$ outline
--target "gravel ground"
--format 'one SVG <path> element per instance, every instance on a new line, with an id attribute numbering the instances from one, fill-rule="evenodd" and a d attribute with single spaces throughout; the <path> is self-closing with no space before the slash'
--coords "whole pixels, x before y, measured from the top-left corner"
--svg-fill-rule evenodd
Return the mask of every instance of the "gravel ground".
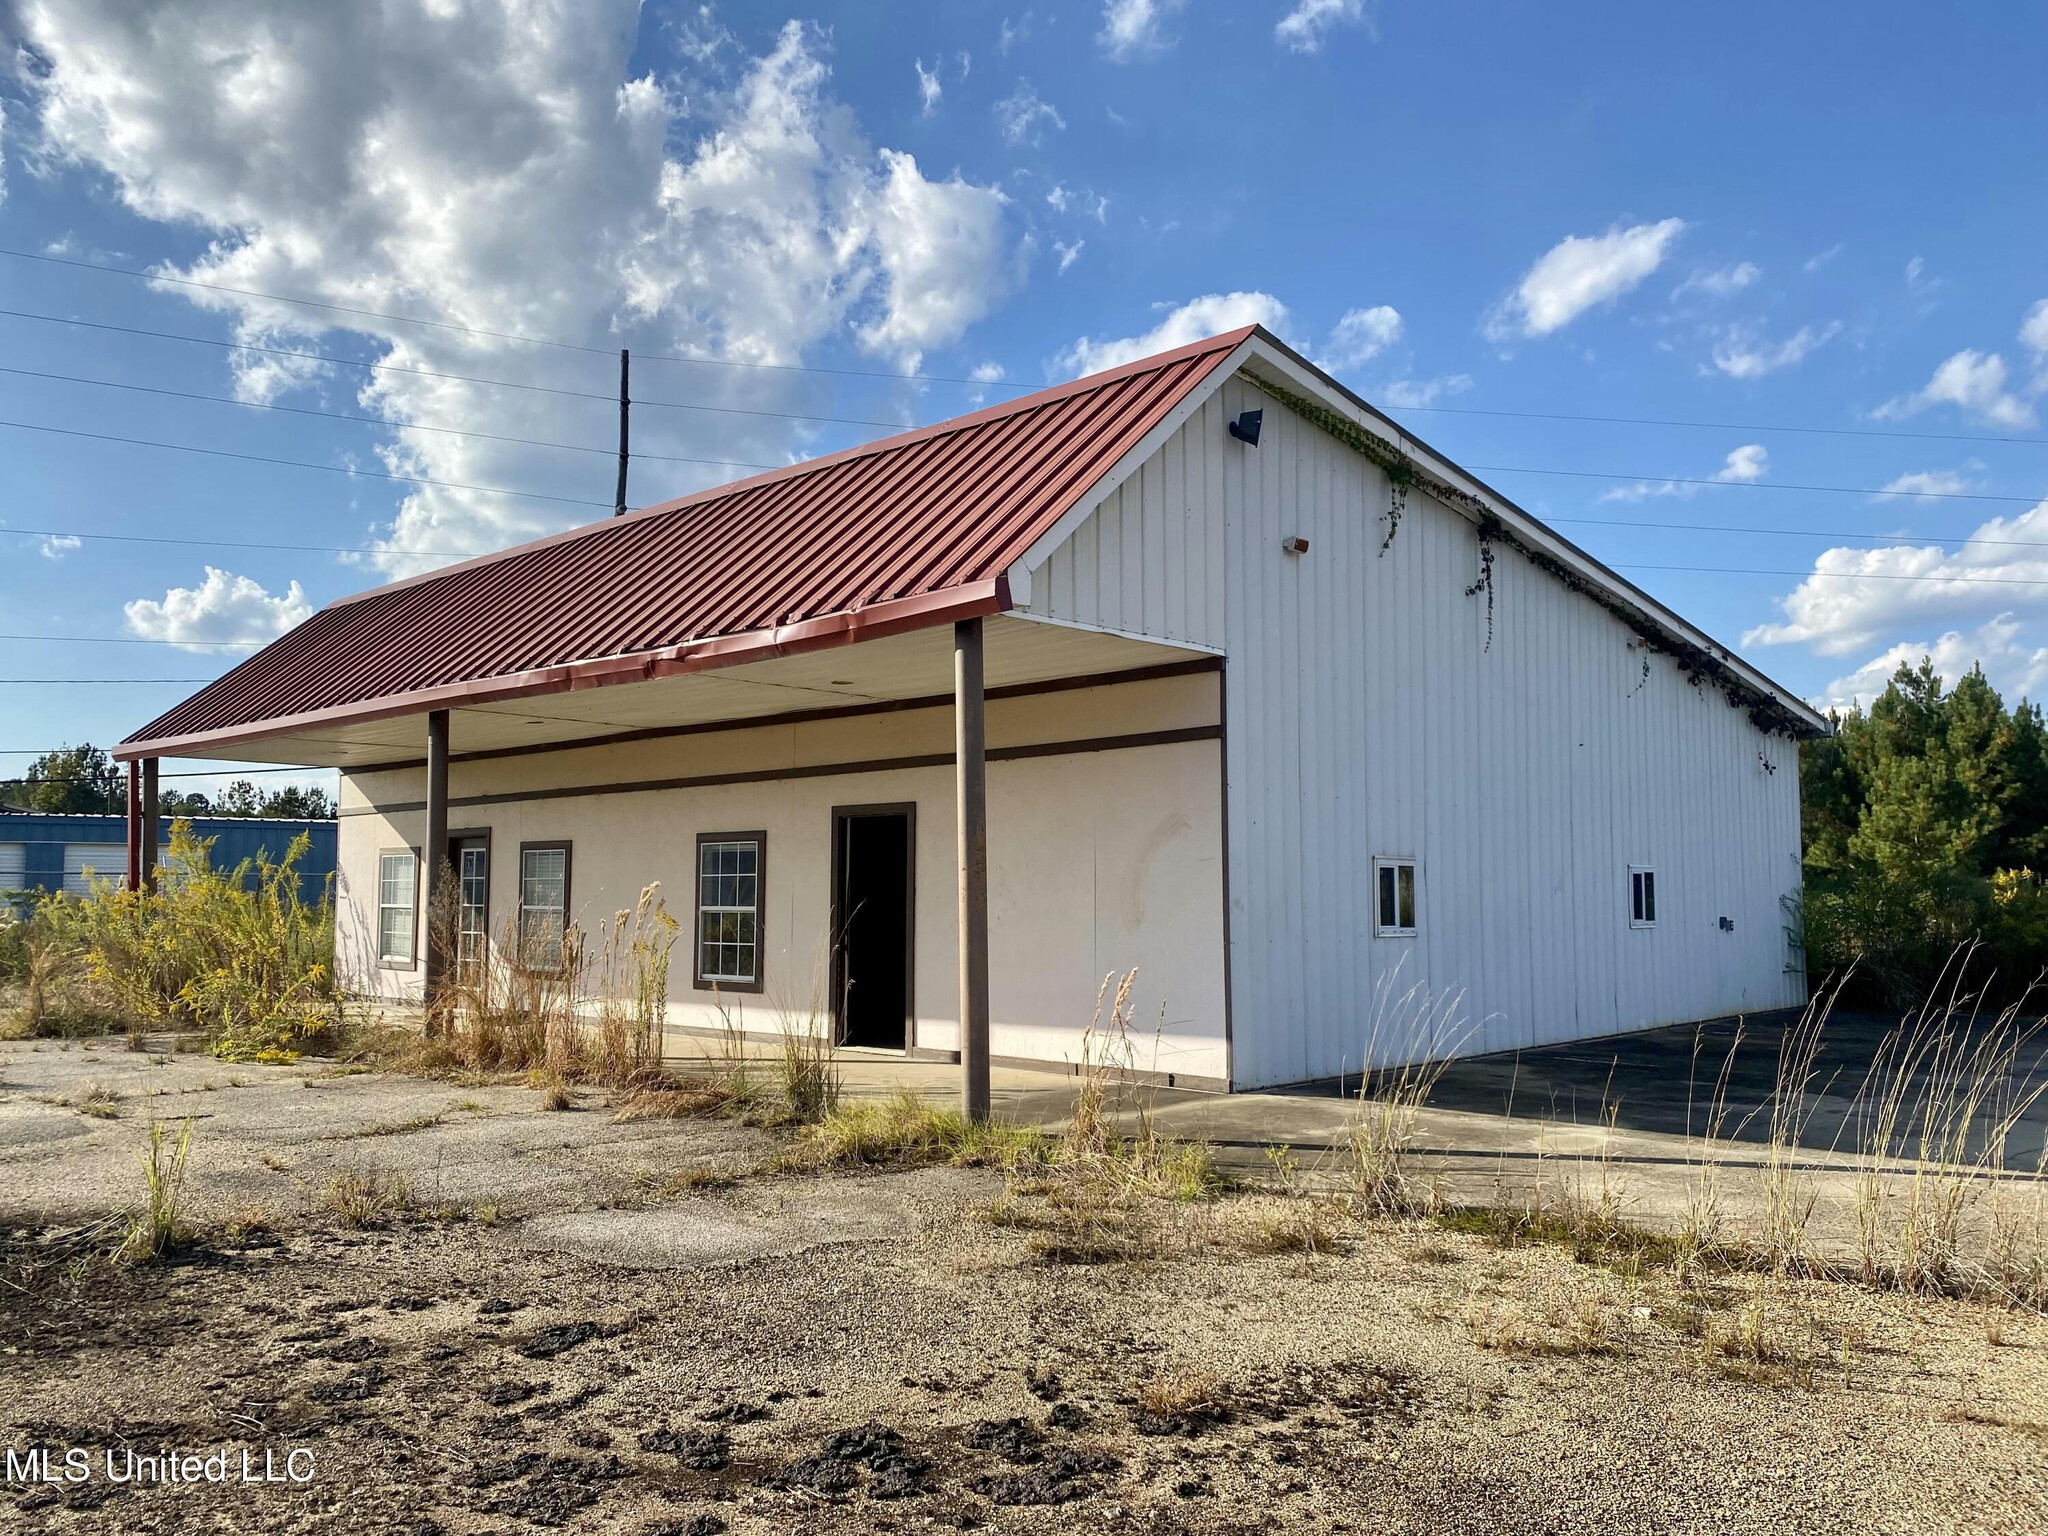
<path id="1" fill-rule="evenodd" d="M 746 1172 L 773 1147 L 767 1135 L 720 1121 L 615 1125 L 594 1095 L 571 1113 L 544 1113 L 534 1092 L 17 1044 L 0 1046 L 0 1434 L 11 1449 L 85 1447 L 93 1474 L 85 1483 L 0 1484 L 0 1525 L 26 1531 L 498 1532 L 1127 1531 L 2041 1531 L 2048 1523 L 2048 1322 L 1965 1304 L 1869 1294 L 1847 1285 L 1730 1277 L 1687 1291 L 1659 1271 L 1625 1277 L 1548 1246 L 1508 1250 L 1422 1222 L 1348 1224 L 1327 1254 L 1262 1252 L 1303 1210 L 1276 1194 L 1160 1209 L 1159 1257 L 1115 1264 L 1047 1264 L 1033 1249 L 1034 1199 L 1008 1203 L 1024 1226 L 985 1220 L 1001 1178 L 968 1170 L 794 1178 Z M 23 1278 L 50 1240 L 135 1198 L 134 1153 L 152 1111 L 169 1122 L 197 1113 L 191 1179 L 202 1239 L 166 1265 Z M 308 1482 L 147 1485 L 110 1482 L 103 1452 L 126 1448 L 285 1464 L 292 1449 L 311 1452 Z M 326 1204 L 335 1177 L 407 1179 L 414 1199 L 374 1228 L 348 1228 Z M 77 1107 L 94 1085 L 114 1094 L 99 1119 Z"/>

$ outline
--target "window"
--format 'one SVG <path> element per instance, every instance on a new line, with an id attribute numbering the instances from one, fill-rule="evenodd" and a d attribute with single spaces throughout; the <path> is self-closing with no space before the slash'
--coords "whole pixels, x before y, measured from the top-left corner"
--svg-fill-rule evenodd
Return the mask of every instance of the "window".
<path id="1" fill-rule="evenodd" d="M 520 852 L 520 897 L 518 917 L 520 963 L 531 970 L 552 970 L 563 965 L 568 906 L 571 844 L 565 842 L 522 844 Z"/>
<path id="2" fill-rule="evenodd" d="M 377 935 L 379 965 L 410 969 L 416 962 L 416 914 L 418 879 L 418 857 L 412 849 L 385 850 L 379 854 Z"/>
<path id="3" fill-rule="evenodd" d="M 1629 870 L 1630 886 L 1630 926 L 1637 928 L 1649 928 L 1655 925 L 1657 915 L 1655 873 L 1653 869 L 1632 865 Z"/>
<path id="4" fill-rule="evenodd" d="M 459 973 L 473 976 L 487 953 L 489 843 L 486 838 L 454 838 L 454 867 L 457 883 L 456 957 Z"/>
<path id="5" fill-rule="evenodd" d="M 700 987 L 759 992 L 762 988 L 760 918 L 765 859 L 765 832 L 701 834 L 698 841 L 699 872 L 697 893 L 696 982 Z"/>
<path id="6" fill-rule="evenodd" d="M 1379 858 L 1374 861 L 1375 869 L 1376 901 L 1375 933 L 1380 936 L 1413 935 L 1416 930 L 1416 863 L 1413 859 Z"/>

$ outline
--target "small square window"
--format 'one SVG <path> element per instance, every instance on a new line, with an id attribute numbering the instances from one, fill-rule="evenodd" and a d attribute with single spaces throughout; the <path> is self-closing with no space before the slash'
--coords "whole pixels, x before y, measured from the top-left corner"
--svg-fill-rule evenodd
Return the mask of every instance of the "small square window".
<path id="1" fill-rule="evenodd" d="M 1655 927 L 1657 915 L 1655 870 L 1646 867 L 1631 866 L 1629 872 L 1630 894 L 1630 926 L 1637 928 Z"/>
<path id="2" fill-rule="evenodd" d="M 1416 931 L 1416 862 L 1412 859 L 1382 857 L 1375 859 L 1375 933 L 1379 936 L 1412 936 Z"/>

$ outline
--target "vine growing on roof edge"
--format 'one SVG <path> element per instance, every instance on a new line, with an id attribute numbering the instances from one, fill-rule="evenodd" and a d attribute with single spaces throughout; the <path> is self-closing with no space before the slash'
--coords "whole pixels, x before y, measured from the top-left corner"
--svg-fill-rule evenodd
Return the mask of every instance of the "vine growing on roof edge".
<path id="1" fill-rule="evenodd" d="M 1486 500 L 1426 474 L 1407 453 L 1338 412 L 1258 375 L 1244 374 L 1244 380 L 1368 459 L 1387 475 L 1390 486 L 1386 532 L 1379 549 L 1384 556 L 1397 534 L 1410 488 L 1418 487 L 1473 520 L 1481 529 L 1481 572 L 1467 596 L 1488 595 L 1489 651 L 1492 639 L 1494 546 L 1504 543 L 1573 591 L 1599 605 L 1635 633 L 1644 652 L 1645 681 L 1650 651 L 1665 652 L 1696 689 L 1710 679 L 1732 707 L 1740 708 L 1760 730 L 1797 739 L 1806 729 L 1805 722 L 1770 694 L 1755 687 L 1732 668 L 1727 657 L 1691 643 L 1610 590 L 1592 582 L 1551 553 L 1528 542 L 1502 523 Z"/>

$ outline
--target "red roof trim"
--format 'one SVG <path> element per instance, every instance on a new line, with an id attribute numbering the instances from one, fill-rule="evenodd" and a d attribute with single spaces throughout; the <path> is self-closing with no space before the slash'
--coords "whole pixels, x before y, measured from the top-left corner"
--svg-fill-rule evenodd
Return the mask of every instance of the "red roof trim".
<path id="1" fill-rule="evenodd" d="M 235 745 L 337 724 L 358 724 L 436 709 L 457 708 L 688 674 L 814 651 L 1008 611 L 1012 605 L 1006 576 L 884 603 L 774 629 L 711 638 L 648 652 L 589 660 L 507 676 L 439 686 L 347 705 L 186 735 L 122 743 L 111 755 L 119 762 L 168 755 L 180 749 Z"/>

